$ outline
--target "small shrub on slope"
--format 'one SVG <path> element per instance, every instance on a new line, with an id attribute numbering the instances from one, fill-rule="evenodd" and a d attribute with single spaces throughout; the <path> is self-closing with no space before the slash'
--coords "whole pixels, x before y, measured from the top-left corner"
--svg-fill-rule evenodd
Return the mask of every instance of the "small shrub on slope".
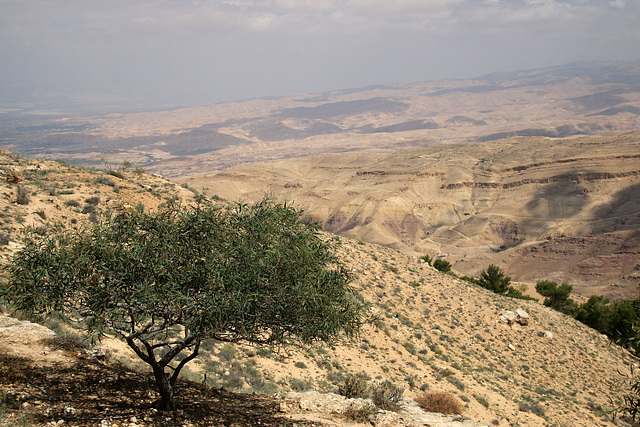
<path id="1" fill-rule="evenodd" d="M 461 402 L 453 395 L 447 392 L 428 392 L 415 399 L 418 405 L 426 411 L 454 415 L 458 415 L 462 414 L 463 406 Z"/>
<path id="2" fill-rule="evenodd" d="M 343 382 L 341 386 L 338 387 L 338 394 L 339 394 L 348 398 L 363 398 L 368 396 L 368 390 L 367 377 L 362 372 L 357 374 L 351 374 L 346 377 Z"/>
<path id="3" fill-rule="evenodd" d="M 376 406 L 381 409 L 395 411 L 400 409 L 402 397 L 404 391 L 402 388 L 395 385 L 388 380 L 381 383 L 377 383 L 371 386 L 371 398 Z"/>
<path id="4" fill-rule="evenodd" d="M 494 265 L 490 264 L 487 269 L 482 271 L 480 275 L 480 279 L 476 282 L 481 286 L 494 292 L 502 294 L 507 292 L 509 288 L 511 278 L 509 276 L 505 276 L 501 269 Z"/>
<path id="5" fill-rule="evenodd" d="M 440 271 L 444 273 L 449 273 L 451 270 L 451 266 L 450 262 L 444 259 L 437 259 L 433 261 L 433 267 Z"/>

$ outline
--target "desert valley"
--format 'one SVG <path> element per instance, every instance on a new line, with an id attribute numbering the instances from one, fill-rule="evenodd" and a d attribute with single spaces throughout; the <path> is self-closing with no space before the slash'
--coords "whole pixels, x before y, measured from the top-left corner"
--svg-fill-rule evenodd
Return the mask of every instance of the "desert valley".
<path id="1" fill-rule="evenodd" d="M 353 286 L 376 318 L 357 339 L 329 346 L 275 350 L 210 342 L 189 366 L 184 387 L 198 404 L 185 404 L 184 413 L 163 416 L 149 411 L 156 394 L 146 384 L 144 370 L 121 341 L 106 338 L 99 346 L 109 356 L 96 359 L 94 350 L 74 342 L 77 332 L 49 322 L 58 334 L 6 318 L 0 328 L 0 396 L 4 406 L 0 419 L 14 422 L 75 425 L 521 425 L 540 426 L 627 425 L 612 413 L 623 397 L 624 379 L 637 367 L 638 357 L 575 319 L 544 305 L 534 286 L 539 279 L 571 284 L 578 304 L 597 294 L 613 301 L 637 297 L 640 286 L 640 64 L 595 62 L 508 73 L 497 73 L 470 80 L 448 80 L 266 98 L 154 112 L 85 115 L 13 110 L 0 113 L 1 162 L 5 177 L 0 202 L 2 217 L 2 262 L 7 265 L 29 231 L 44 236 L 56 230 L 89 224 L 105 212 L 141 205 L 152 210 L 174 199 L 188 205 L 201 196 L 213 201 L 253 203 L 267 196 L 302 208 L 304 221 L 320 222 L 326 237 L 340 242 L 338 256 L 353 275 Z M 404 389 L 405 407 L 394 413 L 372 411 L 369 418 L 349 417 L 349 403 L 336 403 L 334 394 L 350 375 L 362 373 L 370 383 L 387 380 Z M 458 277 L 476 277 L 492 263 L 505 271 L 519 291 L 540 301 L 516 299 L 496 294 Z M 427 391 L 445 391 L 460 401 L 464 417 L 430 418 L 411 401 Z M 253 422 L 239 411 L 225 414 L 224 401 L 243 406 L 235 392 L 258 393 L 264 417 Z M 450 261 L 454 275 L 436 270 L 421 257 Z M 102 372 L 111 389 L 94 384 L 88 372 Z M 114 386 L 122 377 L 141 390 L 138 394 Z M 75 383 L 91 390 L 90 400 Z M 54 377 L 54 371 L 71 373 Z"/>

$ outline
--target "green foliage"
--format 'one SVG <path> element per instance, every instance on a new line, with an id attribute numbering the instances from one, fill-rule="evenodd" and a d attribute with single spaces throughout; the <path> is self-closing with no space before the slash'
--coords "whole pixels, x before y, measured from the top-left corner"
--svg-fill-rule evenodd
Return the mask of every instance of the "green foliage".
<path id="1" fill-rule="evenodd" d="M 544 305 L 571 316 L 575 315 L 575 313 L 578 307 L 576 303 L 571 299 L 569 297 L 573 287 L 566 282 L 559 286 L 556 282 L 545 280 L 537 281 L 536 287 L 536 291 L 540 294 L 546 297 L 544 301 Z"/>
<path id="2" fill-rule="evenodd" d="M 513 287 L 514 286 L 509 286 L 505 295 L 505 296 L 518 299 L 527 300 L 538 301 L 538 299 L 524 294 L 519 290 Z"/>
<path id="3" fill-rule="evenodd" d="M 613 311 L 609 304 L 609 300 L 601 296 L 594 295 L 590 297 L 586 303 L 581 304 L 576 314 L 576 319 L 585 324 L 601 332 L 610 332 L 610 327 L 612 319 Z"/>
<path id="4" fill-rule="evenodd" d="M 439 271 L 444 272 L 442 273 L 447 273 L 451 272 L 451 263 L 444 259 L 439 258 L 433 261 L 433 267 Z"/>
<path id="5" fill-rule="evenodd" d="M 264 200 L 254 205 L 219 206 L 203 204 L 187 209 L 171 204 L 156 212 L 146 212 L 141 209 L 123 210 L 89 227 L 30 240 L 15 257 L 10 269 L 10 282 L 0 289 L 0 302 L 27 313 L 59 313 L 69 319 L 79 320 L 93 335 L 111 331 L 120 335 L 143 361 L 151 366 L 162 397 L 161 409 L 174 409 L 173 392 L 178 375 L 185 364 L 197 356 L 201 340 L 211 338 L 224 342 L 247 342 L 255 344 L 283 345 L 295 342 L 331 341 L 342 332 L 354 334 L 364 319 L 364 306 L 354 296 L 347 271 L 335 257 L 333 246 L 319 235 L 317 225 L 304 225 L 299 222 L 300 212 L 292 207 Z M 190 353 L 176 364 L 176 356 L 183 351 Z M 171 376 L 164 374 L 167 367 L 173 370 Z"/>
<path id="6" fill-rule="evenodd" d="M 579 306 L 568 297 L 572 287 L 566 284 L 559 286 L 555 282 L 539 281 L 536 290 L 547 298 L 544 304 L 570 315 L 575 315 L 576 319 L 606 335 L 621 346 L 632 349 L 638 354 L 640 350 L 640 298 L 611 302 L 602 296 L 591 296 L 588 301 Z"/>
<path id="7" fill-rule="evenodd" d="M 633 299 L 627 299 L 615 302 L 611 306 L 611 315 L 608 329 L 602 332 L 607 334 L 619 344 L 625 347 L 634 349 L 637 355 L 640 351 L 640 297 Z"/>
<path id="8" fill-rule="evenodd" d="M 480 277 L 477 281 L 479 285 L 496 293 L 503 294 L 508 292 L 511 278 L 509 276 L 505 276 L 501 269 L 492 264 L 486 269 L 481 272 Z"/>
<path id="9" fill-rule="evenodd" d="M 474 395 L 474 397 L 478 403 L 479 403 L 486 408 L 487 408 L 490 406 L 488 400 L 483 396 L 478 395 Z"/>
<path id="10" fill-rule="evenodd" d="M 235 346 L 234 345 L 230 343 L 226 343 L 225 345 L 221 347 L 219 351 L 218 356 L 221 360 L 228 362 L 233 360 L 235 359 L 237 354 L 237 350 Z"/>
<path id="11" fill-rule="evenodd" d="M 432 257 L 428 255 L 425 255 L 420 258 L 421 259 L 429 265 L 432 265 L 433 258 Z"/>
<path id="12" fill-rule="evenodd" d="M 621 398 L 615 405 L 613 412 L 614 419 L 619 414 L 625 417 L 629 417 L 635 426 L 636 421 L 640 419 L 640 378 L 635 372 L 632 367 L 630 374 L 626 375 L 621 374 L 623 377 L 622 381 L 616 386 L 615 394 L 621 394 Z"/>
<path id="13" fill-rule="evenodd" d="M 519 410 L 523 412 L 530 412 L 542 417 L 543 416 L 545 415 L 546 411 L 544 407 L 538 403 L 532 403 L 520 402 L 519 405 Z"/>
<path id="14" fill-rule="evenodd" d="M 125 179 L 125 177 L 123 173 L 118 171 L 113 170 L 109 170 L 111 171 L 106 172 L 110 175 L 121 179 Z"/>

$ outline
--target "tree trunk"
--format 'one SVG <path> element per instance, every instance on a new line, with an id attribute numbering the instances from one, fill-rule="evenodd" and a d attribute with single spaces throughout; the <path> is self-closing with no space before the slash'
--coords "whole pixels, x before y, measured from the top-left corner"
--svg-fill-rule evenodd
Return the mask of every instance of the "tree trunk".
<path id="1" fill-rule="evenodd" d="M 153 367 L 154 375 L 159 391 L 161 398 L 159 402 L 159 409 L 165 411 L 175 411 L 175 405 L 172 385 L 170 383 L 169 378 L 162 368 L 158 367 Z"/>

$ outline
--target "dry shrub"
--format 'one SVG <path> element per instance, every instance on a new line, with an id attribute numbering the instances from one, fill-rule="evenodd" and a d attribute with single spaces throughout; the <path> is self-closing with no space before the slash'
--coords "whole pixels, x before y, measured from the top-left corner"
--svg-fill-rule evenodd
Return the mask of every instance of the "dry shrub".
<path id="1" fill-rule="evenodd" d="M 343 384 L 338 388 L 338 394 L 339 394 L 348 398 L 362 398 L 367 397 L 368 393 L 368 388 L 367 379 L 365 375 L 361 373 L 356 374 L 351 374 L 347 376 L 344 380 Z"/>
<path id="2" fill-rule="evenodd" d="M 446 392 L 428 392 L 416 398 L 416 401 L 420 407 L 429 412 L 435 412 L 445 414 L 459 415 L 462 414 L 463 406 L 461 402 L 454 396 L 450 393 Z"/>
<path id="3" fill-rule="evenodd" d="M 25 359 L 18 356 L 10 355 L 4 352 L 0 352 L 0 384 L 23 383 L 27 381 L 27 374 L 29 371 L 29 362 Z"/>
<path id="4" fill-rule="evenodd" d="M 381 383 L 376 383 L 371 386 L 371 397 L 374 404 L 378 407 L 385 410 L 395 411 L 399 410 L 401 406 L 402 396 L 404 391 L 403 388 L 397 386 L 387 380 Z"/>
<path id="5" fill-rule="evenodd" d="M 83 341 L 81 337 L 74 334 L 68 333 L 63 335 L 57 335 L 51 338 L 46 338 L 40 341 L 55 350 L 61 350 L 75 352 L 85 350 L 87 349 L 87 345 Z"/>
<path id="6" fill-rule="evenodd" d="M 354 422 L 363 423 L 370 422 L 372 418 L 370 418 L 378 412 L 378 408 L 374 405 L 369 403 L 363 406 L 359 407 L 351 406 L 345 411 L 343 415 L 349 420 Z"/>
<path id="7" fill-rule="evenodd" d="M 22 205 L 26 205 L 30 203 L 30 198 L 29 191 L 26 187 L 22 185 L 18 185 L 17 190 L 17 196 L 16 201 L 17 203 Z"/>

